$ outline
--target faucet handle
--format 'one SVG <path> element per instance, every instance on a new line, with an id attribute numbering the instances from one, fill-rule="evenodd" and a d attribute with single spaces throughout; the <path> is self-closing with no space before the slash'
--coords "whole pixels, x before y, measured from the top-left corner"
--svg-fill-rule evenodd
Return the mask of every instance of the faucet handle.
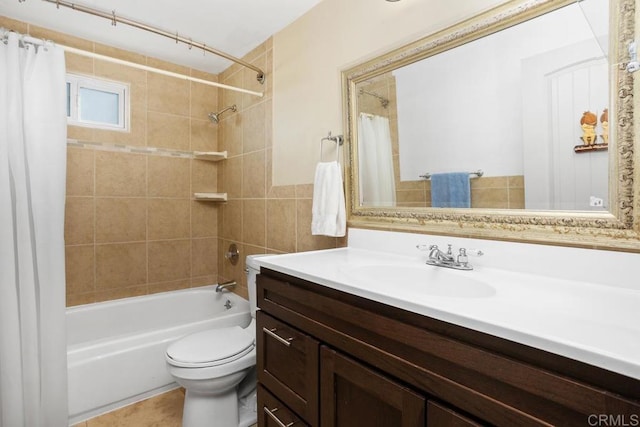
<path id="1" fill-rule="evenodd" d="M 458 263 L 464 266 L 466 266 L 468 265 L 468 261 L 467 250 L 464 248 L 460 248 L 459 251 L 459 253 L 456 260 Z"/>
<path id="2" fill-rule="evenodd" d="M 467 255 L 477 256 L 479 257 L 484 255 L 484 253 L 482 250 L 478 249 L 465 249 Z"/>
<path id="3" fill-rule="evenodd" d="M 435 245 L 419 244 L 415 246 L 417 247 L 416 248 L 421 251 L 429 251 L 434 249 L 438 249 L 438 247 L 439 246 Z"/>

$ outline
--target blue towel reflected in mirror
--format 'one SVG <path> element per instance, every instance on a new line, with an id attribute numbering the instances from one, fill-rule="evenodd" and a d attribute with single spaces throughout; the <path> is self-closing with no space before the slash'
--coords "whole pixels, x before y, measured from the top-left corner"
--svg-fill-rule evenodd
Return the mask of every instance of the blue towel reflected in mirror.
<path id="1" fill-rule="evenodd" d="M 453 208 L 470 208 L 471 204 L 470 181 L 468 172 L 457 172 L 453 173 L 437 173 L 431 175 L 431 195 L 432 207 Z"/>

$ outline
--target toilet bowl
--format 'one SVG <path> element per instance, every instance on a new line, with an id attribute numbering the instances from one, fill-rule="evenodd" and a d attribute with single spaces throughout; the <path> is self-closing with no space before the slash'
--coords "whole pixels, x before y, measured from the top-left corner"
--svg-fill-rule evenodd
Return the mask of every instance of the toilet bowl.
<path id="1" fill-rule="evenodd" d="M 175 380 L 186 389 L 182 427 L 202 427 L 206 426 L 227 427 L 244 427 L 256 423 L 255 394 L 256 382 L 255 378 L 256 352 L 255 345 L 256 275 L 259 270 L 256 261 L 257 255 L 251 255 L 246 258 L 247 272 L 247 282 L 252 320 L 246 328 L 237 326 L 207 330 L 188 335 L 176 341 L 167 348 L 166 357 L 168 370 Z M 239 399 L 245 399 L 240 406 Z M 239 407 L 243 409 L 241 418 Z"/>

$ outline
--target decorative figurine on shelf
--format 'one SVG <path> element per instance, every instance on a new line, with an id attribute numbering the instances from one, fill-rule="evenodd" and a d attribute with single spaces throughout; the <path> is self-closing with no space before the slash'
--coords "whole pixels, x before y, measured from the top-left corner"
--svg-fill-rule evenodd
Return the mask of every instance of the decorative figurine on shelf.
<path id="1" fill-rule="evenodd" d="M 584 112 L 580 122 L 583 131 L 583 135 L 581 138 L 584 144 L 588 146 L 595 144 L 597 137 L 595 130 L 597 123 L 597 115 L 589 111 Z"/>
<path id="2" fill-rule="evenodd" d="M 603 141 L 602 143 L 606 145 L 608 145 L 609 133 L 609 128 L 608 130 L 609 125 L 608 110 L 609 109 L 605 108 L 600 118 L 601 125 L 602 129 L 602 134 L 600 135 Z"/>
<path id="3" fill-rule="evenodd" d="M 604 151 L 608 150 L 609 129 L 609 124 L 608 109 L 604 109 L 600 117 L 600 121 L 602 126 L 602 134 L 599 136 L 602 138 L 602 142 L 598 144 L 598 136 L 596 133 L 596 128 L 598 120 L 597 115 L 589 111 L 584 112 L 580 122 L 583 134 L 580 138 L 583 142 L 583 144 L 574 146 L 574 152 L 579 153 L 585 153 L 595 151 Z"/>

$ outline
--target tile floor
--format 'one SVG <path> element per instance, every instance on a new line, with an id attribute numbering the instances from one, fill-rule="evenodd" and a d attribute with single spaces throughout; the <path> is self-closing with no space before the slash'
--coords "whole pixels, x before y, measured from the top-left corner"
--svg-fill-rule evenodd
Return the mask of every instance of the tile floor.
<path id="1" fill-rule="evenodd" d="M 93 418 L 75 425 L 75 427 L 181 427 L 181 423 L 184 397 L 184 389 L 179 388 L 133 404 L 106 414 Z"/>
<path id="2" fill-rule="evenodd" d="M 117 410 L 88 420 L 75 425 L 72 427 L 181 427 L 184 397 L 184 389 L 179 388 L 133 404 Z"/>

